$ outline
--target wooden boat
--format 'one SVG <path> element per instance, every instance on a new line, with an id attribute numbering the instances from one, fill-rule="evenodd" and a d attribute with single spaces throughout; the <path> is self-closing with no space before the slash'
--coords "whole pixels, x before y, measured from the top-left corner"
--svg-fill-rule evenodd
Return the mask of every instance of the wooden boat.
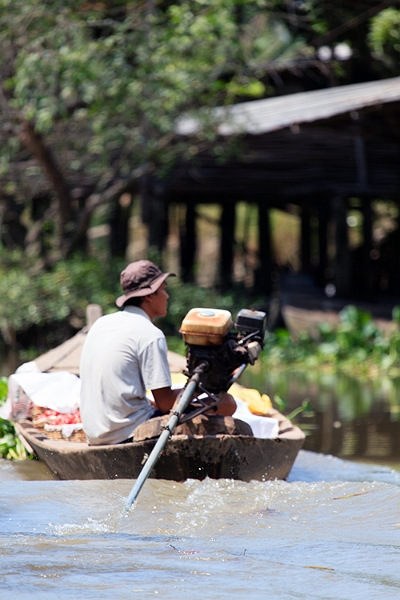
<path id="1" fill-rule="evenodd" d="M 228 417 L 200 415 L 191 420 L 177 426 L 152 471 L 150 477 L 178 481 L 189 479 L 226 478 L 247 481 L 254 480 L 285 479 L 288 475 L 305 438 L 304 433 L 273 408 L 266 416 L 277 418 L 279 425 L 279 434 L 273 439 L 262 439 L 254 437 L 250 426 L 241 420 Z M 35 426 L 28 420 L 15 423 L 16 431 L 27 448 L 46 464 L 54 476 L 60 479 L 136 479 L 157 440 L 168 415 L 145 422 L 135 432 L 135 440 L 131 443 L 115 445 L 89 446 L 82 431 L 78 442 L 77 436 L 67 439 L 55 439 L 52 433 Z M 89 305 L 87 313 L 88 326 L 62 345 L 36 359 L 36 366 L 43 372 L 67 371 L 79 376 L 79 362 L 80 354 L 89 326 L 102 314 L 98 305 Z M 169 351 L 168 358 L 172 374 L 182 372 L 186 364 L 185 358 Z"/>
<path id="2" fill-rule="evenodd" d="M 188 479 L 221 478 L 235 479 L 244 481 L 257 480 L 286 479 L 304 441 L 304 433 L 278 412 L 271 409 L 270 416 L 277 418 L 279 422 L 279 435 L 270 439 L 261 439 L 253 436 L 249 425 L 231 417 L 201 416 L 178 426 L 168 442 L 150 476 L 154 478 L 181 481 Z M 58 479 L 98 479 L 137 478 L 147 457 L 156 443 L 165 416 L 143 424 L 136 431 L 137 440 L 127 444 L 96 446 L 89 446 L 84 442 L 50 439 L 44 430 L 34 429 L 32 422 L 24 421 L 16 424 L 17 432 L 23 440 L 46 465 Z"/>
<path id="3" fill-rule="evenodd" d="M 310 277 L 304 274 L 299 273 L 287 275 L 283 278 L 280 302 L 280 310 L 283 321 L 292 336 L 296 338 L 302 333 L 306 333 L 312 337 L 318 337 L 321 324 L 326 323 L 335 328 L 340 324 L 340 311 L 351 304 L 371 315 L 372 320 L 376 327 L 386 334 L 392 334 L 396 329 L 396 324 L 392 319 L 393 308 L 398 304 L 395 299 L 384 301 L 370 302 L 348 299 L 327 297 L 322 290 L 317 287 Z"/>

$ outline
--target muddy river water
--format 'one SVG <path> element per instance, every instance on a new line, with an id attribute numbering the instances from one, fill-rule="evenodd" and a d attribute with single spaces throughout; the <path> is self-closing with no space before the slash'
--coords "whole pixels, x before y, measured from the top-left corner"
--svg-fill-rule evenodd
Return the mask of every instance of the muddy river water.
<path id="1" fill-rule="evenodd" d="M 400 600 L 400 384 L 392 382 L 374 390 L 363 390 L 350 381 L 318 380 L 298 377 L 291 381 L 286 377 L 281 381 L 271 379 L 247 384 L 288 399 L 288 410 L 294 409 L 306 398 L 310 399 L 311 412 L 299 414 L 297 421 L 308 435 L 287 481 L 257 482 L 246 483 L 227 480 L 187 481 L 183 483 L 147 480 L 132 511 L 124 512 L 124 505 L 133 481 L 56 481 L 43 464 L 37 461 L 0 461 L 0 597 L 19 600 L 46 599 L 129 599 L 133 598 L 248 599 L 267 598 L 321 600 Z"/>
<path id="2" fill-rule="evenodd" d="M 400 472 L 387 466 L 354 462 L 302 449 L 287 481 L 245 483 L 227 480 L 187 481 L 183 483 L 148 480 L 130 512 L 124 512 L 124 503 L 132 486 L 132 481 L 55 481 L 42 463 L 35 461 L 12 462 L 0 459 L 0 597 L 24 600 L 53 598 L 66 599 L 190 598 L 194 600 L 208 598 L 350 599 L 400 599 Z"/>

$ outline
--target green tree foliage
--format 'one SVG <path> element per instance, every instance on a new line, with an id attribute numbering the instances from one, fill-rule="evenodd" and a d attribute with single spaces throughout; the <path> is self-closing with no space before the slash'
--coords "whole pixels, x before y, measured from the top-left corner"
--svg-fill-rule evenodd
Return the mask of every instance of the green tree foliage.
<path id="1" fill-rule="evenodd" d="M 121 294 L 119 274 L 126 264 L 122 259 L 115 259 L 105 262 L 98 258 L 88 259 L 80 255 L 76 255 L 68 260 L 58 261 L 51 271 L 40 272 L 33 278 L 29 276 L 30 260 L 23 256 L 20 251 L 8 252 L 2 251 L 0 255 L 0 272 L 1 284 L 0 307 L 0 329 L 3 339 L 10 342 L 17 336 L 33 326 L 49 330 L 49 345 L 52 346 L 52 325 L 65 322 L 74 323 L 81 328 L 85 323 L 86 306 L 93 303 L 101 306 L 104 313 L 116 311 L 115 299 Z M 234 316 L 240 308 L 260 306 L 262 301 L 241 290 L 222 293 L 187 284 L 183 285 L 172 277 L 167 285 L 170 296 L 168 316 L 159 323 L 167 335 L 178 335 L 181 322 L 186 313 L 195 305 L 201 307 L 216 307 L 230 310 Z M 36 349 L 36 355 L 47 348 Z"/>
<path id="2" fill-rule="evenodd" d="M 389 71 L 396 73 L 400 73 L 400 10 L 393 8 L 388 8 L 377 15 L 372 21 L 368 39 L 371 47 L 376 57 L 385 64 Z"/>
<path id="3" fill-rule="evenodd" d="M 397 74 L 398 70 L 397 50 L 399 25 L 397 10 L 390 5 L 398 5 L 397 0 L 357 0 L 342 0 L 338 3 L 327 0 L 273 0 L 272 4 L 293 34 L 301 35 L 309 45 L 317 50 L 323 48 L 325 68 L 330 70 L 338 83 L 350 80 L 352 76 L 358 80 L 362 78 L 388 77 Z M 343 67 L 343 43 L 347 48 L 346 57 L 352 59 L 347 62 L 348 68 Z M 378 58 L 379 62 L 373 59 Z"/>
<path id="4" fill-rule="evenodd" d="M 130 2 L 110 0 L 100 3 L 71 0 L 61 3 L 55 0 L 0 0 L 0 64 L 3 143 L 0 150 L 0 179 L 7 193 L 21 202 L 46 190 L 55 198 L 39 217 L 25 211 L 25 220 L 29 222 L 28 242 L 41 240 L 38 252 L 48 256 L 57 240 L 57 257 L 69 255 L 83 239 L 95 208 L 127 190 L 134 191 L 138 179 L 149 174 L 162 176 L 179 157 L 192 158 L 211 145 L 217 133 L 210 109 L 234 102 L 237 95 L 253 97 L 264 93 L 259 78 L 274 60 L 285 61 L 297 55 L 300 46 L 291 47 L 292 37 L 282 24 L 278 27 L 264 0 L 199 0 Z M 207 126 L 189 139 L 175 135 L 176 119 L 184 113 L 197 112 L 200 107 Z M 49 232 L 43 243 L 43 231 Z"/>
<path id="5" fill-rule="evenodd" d="M 22 332 L 33 326 L 42 327 L 49 326 L 53 323 L 75 319 L 83 325 L 86 308 L 89 303 L 99 303 L 106 313 L 115 308 L 115 298 L 120 294 L 119 273 L 126 264 L 116 260 L 105 263 L 97 259 L 87 259 L 78 255 L 67 261 L 58 261 L 52 271 L 39 272 L 35 277 L 31 277 L 29 272 L 34 260 L 23 256 L 20 251 L 8 252 L 3 251 L 0 255 L 0 270 L 2 293 L 0 299 L 0 330 L 5 340 L 12 340 L 15 334 Z"/>

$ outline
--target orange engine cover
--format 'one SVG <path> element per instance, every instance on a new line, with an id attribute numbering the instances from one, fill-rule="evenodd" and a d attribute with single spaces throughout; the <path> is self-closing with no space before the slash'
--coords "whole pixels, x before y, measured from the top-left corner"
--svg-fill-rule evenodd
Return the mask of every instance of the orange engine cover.
<path id="1" fill-rule="evenodd" d="M 193 308 L 187 314 L 182 322 L 180 331 L 186 344 L 192 344 L 206 346 L 213 346 L 222 344 L 226 335 L 230 330 L 233 324 L 230 311 L 219 309 Z"/>

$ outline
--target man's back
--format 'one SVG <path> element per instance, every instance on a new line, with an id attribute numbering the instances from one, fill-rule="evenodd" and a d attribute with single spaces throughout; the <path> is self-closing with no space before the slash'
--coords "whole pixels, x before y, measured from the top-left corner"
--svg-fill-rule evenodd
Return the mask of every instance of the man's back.
<path id="1" fill-rule="evenodd" d="M 154 408 L 146 397 L 146 389 L 155 389 L 171 386 L 171 381 L 167 357 L 167 345 L 164 335 L 151 321 L 143 309 L 133 306 L 128 306 L 122 311 L 102 317 L 95 322 L 89 332 L 82 352 L 80 370 L 82 383 L 81 396 L 81 410 L 83 425 L 91 444 L 119 443 L 132 436 L 135 428 L 153 415 Z"/>

